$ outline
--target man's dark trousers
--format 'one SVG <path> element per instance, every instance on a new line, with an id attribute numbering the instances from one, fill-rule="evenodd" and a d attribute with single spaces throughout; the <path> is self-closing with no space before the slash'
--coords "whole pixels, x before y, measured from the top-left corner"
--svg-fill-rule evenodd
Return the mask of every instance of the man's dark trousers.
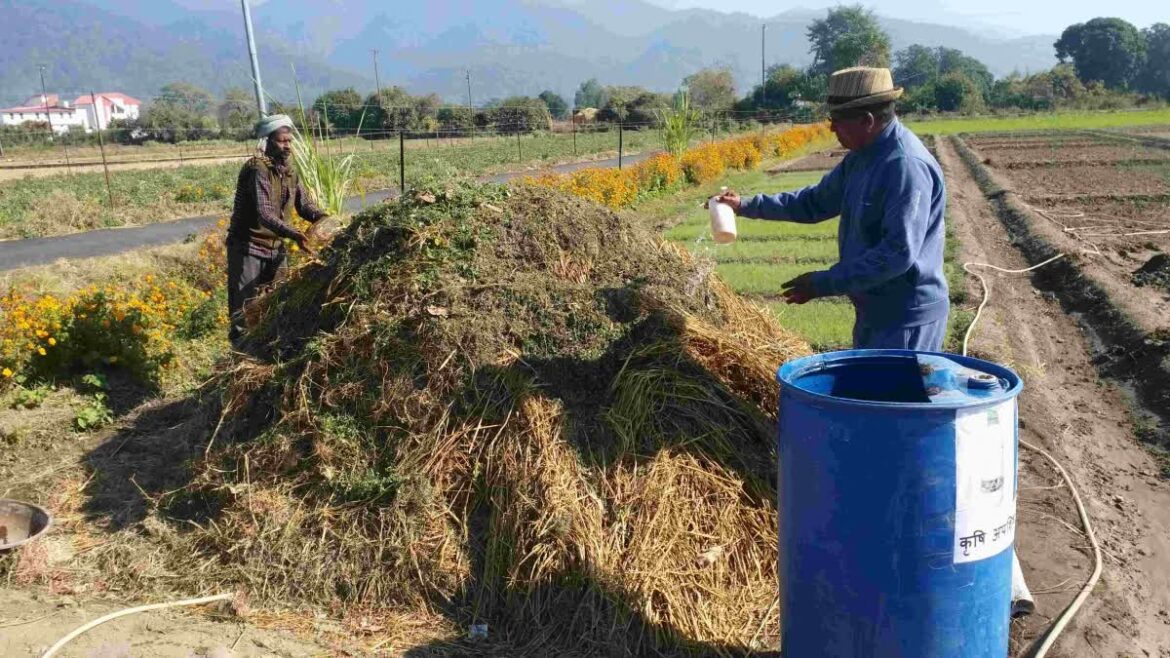
<path id="1" fill-rule="evenodd" d="M 243 312 L 244 305 L 256 296 L 261 289 L 283 278 L 287 271 L 287 261 L 285 252 L 281 250 L 272 258 L 262 258 L 248 253 L 246 245 L 233 244 L 229 242 L 227 251 L 228 269 L 228 288 L 230 323 L 229 337 L 233 346 L 238 347 L 241 338 L 246 331 L 246 324 Z"/>

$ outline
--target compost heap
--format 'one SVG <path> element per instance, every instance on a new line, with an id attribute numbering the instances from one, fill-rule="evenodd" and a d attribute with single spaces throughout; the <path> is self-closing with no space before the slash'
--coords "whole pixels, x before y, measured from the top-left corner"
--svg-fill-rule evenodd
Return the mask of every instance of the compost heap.
<path id="1" fill-rule="evenodd" d="M 251 308 L 254 343 L 272 347 L 223 375 L 224 419 L 188 493 L 213 501 L 212 519 L 193 532 L 199 572 L 219 573 L 221 585 L 241 584 L 260 600 L 319 605 L 334 610 L 388 608 L 439 611 L 461 627 L 488 622 L 492 638 L 523 652 L 593 655 L 742 650 L 756 637 L 776 634 L 775 369 L 783 360 L 807 352 L 808 346 L 779 328 L 768 313 L 736 297 L 712 276 L 713 265 L 659 240 L 648 229 L 588 201 L 538 188 L 462 187 L 384 205 L 359 215 L 321 256 Z"/>

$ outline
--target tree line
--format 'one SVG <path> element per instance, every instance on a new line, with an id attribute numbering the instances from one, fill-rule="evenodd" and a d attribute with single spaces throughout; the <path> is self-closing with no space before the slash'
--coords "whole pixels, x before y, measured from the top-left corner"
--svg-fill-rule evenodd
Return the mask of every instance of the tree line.
<path id="1" fill-rule="evenodd" d="M 824 97 L 830 72 L 855 65 L 891 66 L 896 84 L 908 90 L 899 105 L 903 113 L 959 112 L 974 113 L 996 110 L 1110 109 L 1135 106 L 1170 99 L 1170 25 L 1161 22 L 1143 30 L 1119 18 L 1098 18 L 1068 27 L 1053 45 L 1057 63 L 1052 69 L 1026 75 L 1014 73 L 997 80 L 984 64 L 956 49 L 915 44 L 891 54 L 890 37 L 882 30 L 873 13 L 858 5 L 831 9 L 825 18 L 813 21 L 807 31 L 814 62 L 803 70 L 786 64 L 769 67 L 763 86 L 757 84 L 735 107 L 740 110 L 808 112 L 808 101 L 820 102 Z"/>

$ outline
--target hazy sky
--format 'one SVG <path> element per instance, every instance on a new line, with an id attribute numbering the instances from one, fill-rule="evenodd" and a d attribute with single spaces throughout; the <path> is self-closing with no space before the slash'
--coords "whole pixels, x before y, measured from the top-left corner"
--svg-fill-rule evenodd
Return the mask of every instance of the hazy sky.
<path id="1" fill-rule="evenodd" d="M 1100 16 L 1117 16 L 1143 28 L 1155 22 L 1170 22 L 1170 11 L 1163 0 L 1116 0 L 1106 3 L 1095 0 L 981 0 L 977 1 L 939 0 L 924 2 L 912 0 L 871 0 L 861 2 L 880 14 L 899 18 L 953 24 L 983 23 L 1019 34 L 1058 33 L 1069 25 Z M 739 11 L 762 16 L 770 16 L 798 7 L 818 9 L 842 4 L 836 0 L 799 0 L 790 3 L 773 0 L 649 0 L 661 6 L 680 8 L 700 7 L 725 11 Z"/>

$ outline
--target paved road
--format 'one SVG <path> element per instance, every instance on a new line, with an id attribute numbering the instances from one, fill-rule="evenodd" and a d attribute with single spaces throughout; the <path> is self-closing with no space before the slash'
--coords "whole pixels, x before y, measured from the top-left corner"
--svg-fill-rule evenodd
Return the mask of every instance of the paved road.
<path id="1" fill-rule="evenodd" d="M 72 259 L 108 256 L 136 249 L 179 243 L 213 226 L 223 213 L 214 215 L 200 216 L 130 228 L 103 229 L 60 236 L 4 241 L 0 241 L 0 271 L 50 263 L 60 259 Z M 347 212 L 361 211 L 364 202 L 367 206 L 393 198 L 398 194 L 396 189 L 368 193 L 365 197 L 350 197 L 345 204 Z M 566 173 L 592 167 L 617 167 L 617 158 L 603 160 L 585 161 L 551 167 L 547 170 Z M 480 181 L 500 183 L 536 173 L 535 171 L 520 171 L 484 177 Z M 635 164 L 653 154 L 648 152 L 624 157 L 623 164 Z"/>

